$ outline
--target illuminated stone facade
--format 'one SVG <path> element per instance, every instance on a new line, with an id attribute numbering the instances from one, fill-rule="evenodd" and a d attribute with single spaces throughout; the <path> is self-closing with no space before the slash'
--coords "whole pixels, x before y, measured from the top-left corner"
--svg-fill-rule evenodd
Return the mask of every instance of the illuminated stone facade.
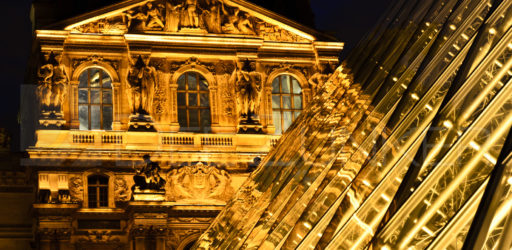
<path id="1" fill-rule="evenodd" d="M 22 164 L 31 168 L 36 179 L 37 199 L 33 206 L 35 218 L 35 244 L 41 249 L 92 249 L 184 249 L 190 246 L 206 228 L 258 163 L 276 143 L 282 133 L 309 103 L 319 84 L 331 74 L 343 44 L 243 0 L 207 1 L 185 0 L 168 1 L 164 0 L 140 1 L 129 0 L 118 3 L 35 31 L 35 52 L 32 95 L 24 96 L 23 131 L 30 131 L 30 117 L 35 127 L 35 143 L 27 147 L 28 157 Z M 136 187 L 136 170 L 139 177 L 149 182 L 162 178 L 162 187 Z M 150 156 L 143 162 L 144 155 Z"/>
<path id="2" fill-rule="evenodd" d="M 510 249 L 512 245 L 511 179 L 512 135 L 512 24 L 512 1 L 469 0 L 465 1 L 395 1 L 378 25 L 326 82 L 321 85 L 314 98 L 256 170 L 245 182 L 230 202 L 196 243 L 199 249 L 502 249 Z"/>

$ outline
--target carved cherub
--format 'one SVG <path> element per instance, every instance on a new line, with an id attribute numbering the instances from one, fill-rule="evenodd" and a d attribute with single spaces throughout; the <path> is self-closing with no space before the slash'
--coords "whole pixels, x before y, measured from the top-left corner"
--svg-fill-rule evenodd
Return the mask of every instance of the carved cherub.
<path id="1" fill-rule="evenodd" d="M 116 178 L 114 184 L 114 196 L 116 201 L 128 201 L 130 197 L 128 189 L 128 186 L 125 179 L 120 178 Z"/>

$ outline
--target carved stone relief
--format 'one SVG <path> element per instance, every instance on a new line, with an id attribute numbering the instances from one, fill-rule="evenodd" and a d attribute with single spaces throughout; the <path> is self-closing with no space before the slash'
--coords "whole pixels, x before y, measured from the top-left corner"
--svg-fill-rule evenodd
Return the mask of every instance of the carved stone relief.
<path id="1" fill-rule="evenodd" d="M 73 32 L 88 33 L 123 34 L 130 32 L 136 33 L 156 31 L 165 32 L 192 32 L 196 33 L 233 34 L 259 36 L 266 40 L 271 40 L 292 42 L 307 41 L 307 40 L 275 25 L 267 23 L 260 19 L 253 16 L 249 13 L 241 10 L 238 7 L 227 4 L 220 0 L 206 0 L 202 1 L 194 0 L 154 0 L 132 8 L 117 15 L 115 15 L 88 23 L 73 28 Z"/>
<path id="2" fill-rule="evenodd" d="M 106 63 L 116 70 L 120 69 L 119 68 L 120 61 L 119 60 L 105 59 L 104 57 L 97 55 L 92 55 L 87 57 L 81 58 L 74 58 L 72 61 L 72 67 L 74 71 L 79 66 L 84 63 L 89 62 L 93 64 L 97 64 L 100 62 Z"/>
<path id="3" fill-rule="evenodd" d="M 218 203 L 215 201 L 226 201 L 230 199 L 234 191 L 231 185 L 231 177 L 226 171 L 216 168 L 218 167 L 205 165 L 200 162 L 193 166 L 185 166 L 178 169 L 173 169 L 168 176 L 169 183 L 168 194 L 168 200 L 173 201 L 181 201 L 185 202 L 190 201 L 205 203 Z"/>
<path id="4" fill-rule="evenodd" d="M 193 235 L 198 235 L 198 236 L 205 230 L 197 229 L 171 229 L 169 235 L 169 239 L 167 242 L 167 246 L 171 249 L 178 249 L 182 244 L 185 239 Z"/>
<path id="5" fill-rule="evenodd" d="M 84 190 L 82 177 L 76 176 L 75 177 L 71 177 L 68 182 L 70 194 L 70 198 L 72 203 L 82 203 L 84 198 Z"/>
<path id="6" fill-rule="evenodd" d="M 63 119 L 63 114 L 62 107 L 68 86 L 69 80 L 64 67 L 61 63 L 61 54 L 52 53 L 44 53 L 44 59 L 38 70 L 38 77 L 37 94 L 40 104 L 42 116 L 44 120 L 56 120 Z M 62 125 L 61 123 L 56 125 Z"/>
<path id="7" fill-rule="evenodd" d="M 82 243 L 119 243 L 121 239 L 117 236 L 112 236 L 112 234 L 111 230 L 89 230 L 86 235 L 78 237 L 77 242 Z"/>
<path id="8" fill-rule="evenodd" d="M 129 201 L 131 196 L 130 193 L 128 185 L 125 179 L 121 178 L 116 178 L 114 182 L 114 200 L 117 202 L 124 202 Z"/>

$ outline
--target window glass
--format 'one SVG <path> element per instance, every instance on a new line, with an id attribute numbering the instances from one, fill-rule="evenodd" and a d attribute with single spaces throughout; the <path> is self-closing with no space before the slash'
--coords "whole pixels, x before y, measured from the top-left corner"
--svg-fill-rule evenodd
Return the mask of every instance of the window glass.
<path id="1" fill-rule="evenodd" d="M 210 106 L 208 84 L 205 78 L 200 74 L 196 72 L 187 72 L 178 78 L 178 89 L 177 93 L 178 105 L 178 121 L 180 125 L 180 130 L 188 132 L 197 132 L 208 133 L 211 129 L 211 121 Z"/>
<path id="2" fill-rule="evenodd" d="M 101 69 L 97 68 L 89 68 L 82 72 L 79 78 L 79 85 L 78 94 L 80 130 L 112 130 L 113 115 L 112 98 L 112 81 L 109 75 Z"/>
<path id="3" fill-rule="evenodd" d="M 275 128 L 275 134 L 282 134 L 298 116 L 303 108 L 302 98 L 302 90 L 297 79 L 290 75 L 284 74 L 275 78 L 272 83 L 272 99 L 273 119 Z"/>
<path id="4" fill-rule="evenodd" d="M 88 189 L 87 187 L 88 195 L 88 207 L 93 208 L 108 207 L 108 184 L 109 178 L 105 176 L 98 175 L 88 176 Z"/>

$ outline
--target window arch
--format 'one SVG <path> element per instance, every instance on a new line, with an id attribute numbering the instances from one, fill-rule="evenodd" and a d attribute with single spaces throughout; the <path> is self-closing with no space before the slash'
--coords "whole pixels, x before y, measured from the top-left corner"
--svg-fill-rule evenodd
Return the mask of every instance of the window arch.
<path id="1" fill-rule="evenodd" d="M 297 79 L 289 74 L 282 74 L 273 79 L 272 86 L 272 100 L 273 120 L 275 127 L 275 134 L 281 134 L 288 129 L 292 122 L 296 119 L 303 109 L 303 102 L 302 89 Z"/>
<path id="2" fill-rule="evenodd" d="M 78 94 L 78 110 L 80 126 L 80 130 L 112 130 L 113 113 L 112 96 L 112 79 L 105 71 L 99 68 L 88 68 L 81 73 L 79 77 Z"/>
<path id="3" fill-rule="evenodd" d="M 109 199 L 108 195 L 109 193 L 109 177 L 101 175 L 92 175 L 87 178 L 88 190 L 88 208 L 95 208 L 108 207 Z"/>
<path id="4" fill-rule="evenodd" d="M 200 132 L 209 133 L 211 130 L 211 122 L 210 105 L 208 83 L 202 74 L 191 71 L 183 73 L 178 79 L 177 99 L 178 103 L 178 120 L 180 127 L 180 131 L 191 132 Z"/>

